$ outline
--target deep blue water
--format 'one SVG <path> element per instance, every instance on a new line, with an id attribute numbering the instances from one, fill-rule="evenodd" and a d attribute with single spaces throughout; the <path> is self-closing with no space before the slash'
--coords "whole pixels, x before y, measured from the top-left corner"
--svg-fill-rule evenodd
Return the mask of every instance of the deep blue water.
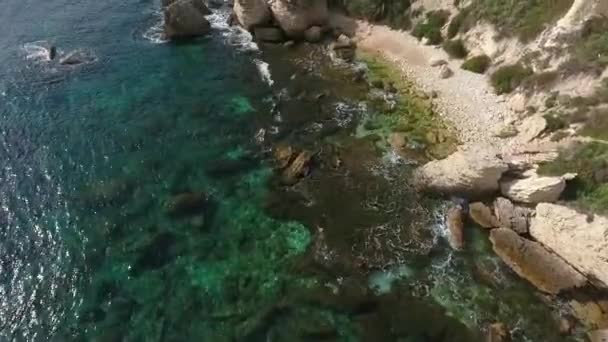
<path id="1" fill-rule="evenodd" d="M 314 62 L 323 58 L 317 49 L 291 50 L 271 48 L 264 52 L 254 51 L 240 33 L 227 29 L 218 18 L 211 36 L 180 43 L 161 43 L 153 39 L 160 21 L 157 1 L 91 0 L 4 0 L 0 17 L 0 285 L 0 341 L 234 341 L 289 341 L 312 340 L 367 341 L 468 341 L 483 324 L 499 319 L 517 328 L 519 340 L 555 339 L 555 318 L 530 287 L 505 270 L 490 253 L 481 232 L 477 233 L 470 252 L 459 256 L 447 252 L 434 222 L 397 239 L 421 242 L 410 246 L 411 261 L 399 270 L 406 279 L 395 291 L 377 296 L 367 286 L 367 275 L 352 271 L 353 261 L 338 254 L 359 255 L 357 237 L 372 227 L 406 227 L 422 198 L 400 183 L 409 167 L 387 162 L 369 139 L 356 139 L 351 136 L 360 119 L 372 114 L 362 104 L 368 91 L 342 77 L 349 73 L 342 67 L 316 68 Z M 339 154 L 348 172 L 326 170 L 291 188 L 276 187 L 268 150 L 278 141 L 317 151 L 321 164 Z M 170 200 L 180 193 L 203 193 L 210 199 L 202 212 L 177 217 L 170 214 Z M 57 46 L 60 55 L 79 49 L 93 61 L 80 66 L 61 66 L 55 61 L 46 61 L 38 52 L 47 45 Z M 273 85 L 260 74 L 260 60 L 270 61 Z M 426 211 L 437 209 L 424 199 Z"/>

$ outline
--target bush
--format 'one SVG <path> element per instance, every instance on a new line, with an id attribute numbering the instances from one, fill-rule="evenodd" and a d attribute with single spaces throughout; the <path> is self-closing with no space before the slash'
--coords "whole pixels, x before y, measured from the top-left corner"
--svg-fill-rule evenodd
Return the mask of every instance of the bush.
<path id="1" fill-rule="evenodd" d="M 441 43 L 443 39 L 441 33 L 441 29 L 445 24 L 449 16 L 449 12 L 445 11 L 432 11 L 427 13 L 427 17 L 425 21 L 417 24 L 412 31 L 412 35 L 419 39 L 427 38 L 430 45 L 437 45 Z"/>
<path id="2" fill-rule="evenodd" d="M 463 63 L 461 67 L 462 69 L 481 74 L 484 74 L 491 64 L 491 58 L 486 55 L 481 55 L 470 58 Z"/>
<path id="3" fill-rule="evenodd" d="M 447 52 L 450 57 L 455 58 L 461 59 L 466 57 L 468 53 L 467 49 L 466 49 L 462 40 L 458 39 L 456 40 L 452 40 L 444 42 L 443 47 L 443 49 Z"/>
<path id="4" fill-rule="evenodd" d="M 568 121 L 564 119 L 563 114 L 555 112 L 550 112 L 542 116 L 546 120 L 547 124 L 545 131 L 548 132 L 554 132 L 568 127 L 569 126 Z"/>
<path id="5" fill-rule="evenodd" d="M 451 20 L 449 26 L 448 24 L 447 37 L 450 39 L 454 38 L 461 30 L 466 19 L 467 13 L 469 13 L 465 10 L 463 10 L 455 16 Z"/>
<path id="6" fill-rule="evenodd" d="M 491 82 L 497 94 L 502 94 L 511 92 L 519 86 L 525 79 L 533 74 L 532 70 L 518 63 L 519 64 L 515 64 L 501 67 L 491 76 Z"/>

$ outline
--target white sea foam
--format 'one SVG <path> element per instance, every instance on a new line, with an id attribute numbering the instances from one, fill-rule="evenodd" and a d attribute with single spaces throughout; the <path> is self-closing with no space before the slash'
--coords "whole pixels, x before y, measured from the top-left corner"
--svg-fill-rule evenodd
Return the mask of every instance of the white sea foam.
<path id="1" fill-rule="evenodd" d="M 27 60 L 40 61 L 40 62 L 45 61 L 45 62 L 50 61 L 50 45 L 47 41 L 41 40 L 43 41 L 38 41 L 24 44 L 22 48 L 26 55 L 25 57 Z"/>
<path id="2" fill-rule="evenodd" d="M 154 11 L 154 15 L 156 18 L 154 25 L 149 28 L 143 33 L 143 37 L 151 42 L 155 44 L 160 44 L 168 42 L 164 35 L 164 28 L 163 30 L 164 20 L 162 10 Z"/>
<path id="3" fill-rule="evenodd" d="M 269 65 L 269 64 L 259 59 L 255 59 L 254 61 L 260 74 L 260 76 L 264 82 L 271 86 L 275 83 L 270 72 Z"/>

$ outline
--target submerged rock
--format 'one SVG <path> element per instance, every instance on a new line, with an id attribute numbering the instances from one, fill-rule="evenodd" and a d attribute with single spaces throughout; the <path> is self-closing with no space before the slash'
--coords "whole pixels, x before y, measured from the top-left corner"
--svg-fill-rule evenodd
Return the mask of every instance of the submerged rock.
<path id="1" fill-rule="evenodd" d="M 608 288 L 608 218 L 603 216 L 595 215 L 591 221 L 586 214 L 580 213 L 570 208 L 560 205 L 542 203 L 537 205 L 535 217 L 531 220 L 530 233 L 532 237 L 562 257 L 569 263 L 588 277 L 597 286 Z"/>
<path id="2" fill-rule="evenodd" d="M 204 16 L 211 13 L 202 0 L 176 0 L 168 6 L 164 8 L 164 26 L 165 33 L 168 38 L 177 38 L 199 36 L 207 34 L 211 28 L 209 21 Z"/>
<path id="3" fill-rule="evenodd" d="M 463 209 L 459 206 L 454 206 L 449 209 L 446 216 L 446 222 L 449 233 L 449 242 L 451 247 L 456 250 L 460 250 L 464 249 L 465 244 L 464 233 L 464 216 Z"/>
<path id="4" fill-rule="evenodd" d="M 208 204 L 209 200 L 208 195 L 203 192 L 186 192 L 174 196 L 169 199 L 165 204 L 165 209 L 167 213 L 172 216 L 181 216 L 195 214 L 203 211 Z"/>
<path id="5" fill-rule="evenodd" d="M 445 159 L 432 161 L 417 169 L 414 174 L 414 183 L 420 190 L 433 191 L 450 194 L 458 194 L 468 196 L 476 196 L 496 192 L 499 188 L 499 180 L 508 168 L 507 164 L 500 158 L 494 150 L 477 146 L 459 150 Z"/>
<path id="6" fill-rule="evenodd" d="M 539 176 L 535 171 L 523 173 L 526 178 L 518 179 L 509 179 L 501 180 L 500 185 L 502 194 L 516 202 L 529 203 L 554 202 L 558 200 L 566 186 L 566 180 L 562 177 Z"/>
<path id="7" fill-rule="evenodd" d="M 490 238 L 493 248 L 497 255 L 519 275 L 527 280 L 540 290 L 552 294 L 559 294 L 561 291 L 583 286 L 586 282 L 585 277 L 574 269 L 558 256 L 548 251 L 541 244 L 526 239 L 520 236 L 512 230 L 504 228 L 499 228 L 491 231 Z"/>
<path id="8" fill-rule="evenodd" d="M 494 202 L 494 210 L 498 222 L 498 226 L 502 228 L 507 228 L 512 230 L 519 234 L 524 234 L 528 232 L 528 223 L 529 211 L 526 209 L 521 207 L 517 207 L 509 200 L 502 197 L 497 197 Z"/>
<path id="9" fill-rule="evenodd" d="M 261 26 L 269 24 L 272 19 L 270 8 L 266 0 L 235 0 L 233 8 L 236 19 L 241 26 L 248 30 L 252 30 L 256 26 Z"/>
<path id="10" fill-rule="evenodd" d="M 484 228 L 495 228 L 499 226 L 498 219 L 494 215 L 489 207 L 483 203 L 479 202 L 469 204 L 469 216 L 475 223 Z"/>
<path id="11" fill-rule="evenodd" d="M 323 32 L 321 27 L 319 26 L 313 26 L 309 28 L 304 32 L 304 36 L 305 40 L 311 43 L 317 43 L 321 41 Z"/>
<path id="12" fill-rule="evenodd" d="M 309 168 L 312 157 L 312 153 L 308 151 L 301 151 L 289 166 L 283 173 L 283 183 L 287 185 L 295 184 L 300 178 L 305 176 L 309 173 Z"/>
<path id="13" fill-rule="evenodd" d="M 279 43 L 284 41 L 285 37 L 283 33 L 280 28 L 274 27 L 255 27 L 253 30 L 254 37 L 258 42 L 262 42 Z"/>

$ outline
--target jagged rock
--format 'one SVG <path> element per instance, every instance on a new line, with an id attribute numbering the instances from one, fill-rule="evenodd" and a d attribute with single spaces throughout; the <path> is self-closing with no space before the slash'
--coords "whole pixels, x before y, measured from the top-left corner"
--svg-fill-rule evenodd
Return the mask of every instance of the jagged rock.
<path id="1" fill-rule="evenodd" d="M 493 193 L 499 189 L 498 181 L 502 175 L 508 168 L 507 164 L 501 159 L 493 149 L 487 148 L 480 146 L 472 146 L 465 149 L 461 149 L 444 159 L 432 161 L 417 169 L 414 174 L 414 183 L 418 189 L 453 194 L 476 196 L 483 194 Z"/>
<path id="2" fill-rule="evenodd" d="M 210 31 L 211 27 L 209 22 L 204 16 L 211 13 L 202 0 L 176 0 L 164 9 L 164 25 L 165 35 L 169 38 L 174 38 L 198 36 L 206 34 Z"/>
<path id="3" fill-rule="evenodd" d="M 499 226 L 498 219 L 494 215 L 489 207 L 483 203 L 479 202 L 474 202 L 469 205 L 469 215 L 472 220 L 480 226 L 484 228 L 495 228 Z"/>
<path id="4" fill-rule="evenodd" d="M 306 30 L 312 26 L 324 26 L 328 20 L 329 14 L 326 0 L 302 0 L 298 1 L 282 0 L 270 0 L 270 7 L 273 17 L 289 38 L 303 38 Z"/>
<path id="5" fill-rule="evenodd" d="M 534 115 L 523 120 L 519 126 L 518 131 L 520 132 L 519 137 L 523 142 L 529 142 L 533 140 L 542 134 L 546 130 L 547 124 L 546 119 L 539 115 Z"/>
<path id="6" fill-rule="evenodd" d="M 527 100 L 525 95 L 520 93 L 513 95 L 509 100 L 508 104 L 510 109 L 517 113 L 522 113 L 526 110 L 527 104 Z"/>
<path id="7" fill-rule="evenodd" d="M 494 210 L 498 222 L 498 226 L 502 228 L 507 228 L 512 230 L 519 234 L 524 234 L 528 232 L 528 221 L 529 213 L 527 209 L 514 206 L 512 202 L 505 198 L 499 197 L 494 200 Z"/>
<path id="8" fill-rule="evenodd" d="M 534 204 L 544 202 L 554 202 L 558 200 L 567 185 L 564 177 L 539 176 L 535 171 L 523 173 L 526 178 L 520 179 L 505 179 L 500 181 L 501 193 L 505 196 L 516 202 L 526 203 L 530 203 Z"/>
<path id="9" fill-rule="evenodd" d="M 530 233 L 532 237 L 556 253 L 581 272 L 589 277 L 596 286 L 608 288 L 608 217 L 596 215 L 592 217 L 564 206 L 546 203 L 539 203 L 536 208 L 536 216 L 531 220 Z"/>
<path id="10" fill-rule="evenodd" d="M 592 331 L 588 334 L 590 342 L 608 342 L 608 329 L 603 329 L 601 330 L 596 330 Z"/>
<path id="11" fill-rule="evenodd" d="M 506 342 L 510 341 L 510 332 L 503 323 L 498 322 L 490 325 L 488 329 L 487 337 L 486 342 Z"/>
<path id="12" fill-rule="evenodd" d="M 266 42 L 279 43 L 284 41 L 285 37 L 283 33 L 280 28 L 274 27 L 255 27 L 253 30 L 254 38 L 259 42 Z"/>
<path id="13" fill-rule="evenodd" d="M 298 179 L 308 174 L 310 163 L 312 158 L 312 154 L 307 151 L 301 151 L 289 166 L 283 173 L 283 184 L 290 185 L 296 183 Z"/>
<path id="14" fill-rule="evenodd" d="M 294 152 L 292 147 L 287 145 L 279 145 L 275 147 L 274 152 L 274 158 L 279 169 L 283 169 L 287 167 L 292 159 Z"/>
<path id="15" fill-rule="evenodd" d="M 454 73 L 447 65 L 442 65 L 440 68 L 439 75 L 441 79 L 446 79 L 452 77 Z"/>
<path id="16" fill-rule="evenodd" d="M 460 250 L 464 249 L 465 242 L 464 237 L 464 214 L 462 208 L 459 206 L 455 206 L 448 209 L 446 216 L 446 222 L 449 233 L 449 237 L 448 240 L 451 247 L 455 250 Z"/>
<path id="17" fill-rule="evenodd" d="M 448 64 L 446 60 L 437 58 L 431 58 L 429 62 L 429 65 L 432 67 L 436 67 L 446 65 Z"/>
<path id="18" fill-rule="evenodd" d="M 564 290 L 570 289 L 583 286 L 586 282 L 585 277 L 574 269 L 558 256 L 548 251 L 541 244 L 526 239 L 520 236 L 512 230 L 504 228 L 499 228 L 491 231 L 490 238 L 493 248 L 497 255 L 519 275 L 527 280 L 540 290 L 547 293 L 556 294 Z"/>
<path id="19" fill-rule="evenodd" d="M 234 3 L 233 8 L 236 19 L 241 26 L 248 30 L 252 30 L 256 26 L 261 26 L 269 24 L 272 20 L 272 16 L 269 5 L 268 5 L 266 0 L 235 0 Z"/>
<path id="20" fill-rule="evenodd" d="M 313 26 L 309 28 L 304 32 L 304 36 L 305 40 L 311 43 L 317 43 L 321 41 L 322 35 L 322 28 L 318 26 Z"/>
<path id="21" fill-rule="evenodd" d="M 208 194 L 201 192 L 186 192 L 174 196 L 169 199 L 165 204 L 165 209 L 167 213 L 172 216 L 180 216 L 194 214 L 198 213 L 205 209 L 208 203 Z"/>

